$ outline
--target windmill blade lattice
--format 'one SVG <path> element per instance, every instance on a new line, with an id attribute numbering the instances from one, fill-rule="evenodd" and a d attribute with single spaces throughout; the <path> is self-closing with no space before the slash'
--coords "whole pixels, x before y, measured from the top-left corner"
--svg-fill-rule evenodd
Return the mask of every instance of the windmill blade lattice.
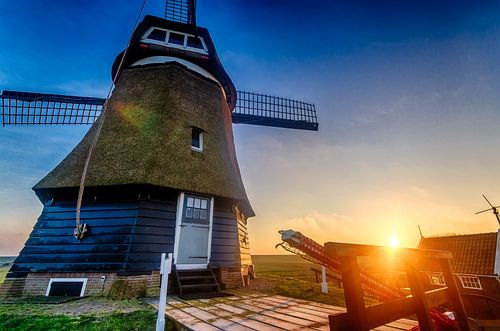
<path id="1" fill-rule="evenodd" d="M 299 101 L 290 99 L 272 96 L 250 92 L 238 91 L 237 104 L 232 116 L 233 123 L 240 123 L 256 125 L 277 127 L 318 131 L 318 124 L 316 112 L 314 104 Z"/>
<path id="2" fill-rule="evenodd" d="M 1 120 L 2 126 L 9 125 L 60 125 L 91 124 L 97 119 L 101 112 L 105 99 L 101 98 L 62 95 L 13 91 L 3 91 L 0 97 Z"/>
<path id="3" fill-rule="evenodd" d="M 166 0 L 165 5 L 165 9 L 164 18 L 168 20 L 187 24 L 191 24 L 196 25 L 196 0 Z"/>
<path id="4" fill-rule="evenodd" d="M 2 126 L 11 125 L 79 125 L 91 124 L 98 118 L 101 113 L 105 98 L 100 98 L 14 91 L 3 91 L 0 97 L 0 105 Z M 318 125 L 316 112 L 314 104 L 284 98 L 249 92 L 238 91 L 238 98 L 236 107 L 232 115 L 233 123 L 238 123 L 255 125 L 318 131 Z"/>

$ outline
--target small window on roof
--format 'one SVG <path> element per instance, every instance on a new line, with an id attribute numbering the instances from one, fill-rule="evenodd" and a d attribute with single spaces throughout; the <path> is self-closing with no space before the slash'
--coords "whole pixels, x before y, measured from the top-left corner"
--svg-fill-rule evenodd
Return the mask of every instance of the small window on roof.
<path id="1" fill-rule="evenodd" d="M 204 47 L 202 42 L 200 38 L 191 36 L 188 36 L 187 42 L 187 46 L 189 47 L 201 49 L 204 49 Z"/>
<path id="2" fill-rule="evenodd" d="M 477 276 L 464 275 L 460 275 L 458 276 L 462 284 L 462 287 L 468 289 L 473 289 L 482 290 L 481 282 Z"/>
<path id="3" fill-rule="evenodd" d="M 439 272 L 434 272 L 436 273 L 430 273 L 428 274 L 430 282 L 433 285 L 440 285 L 445 286 L 446 284 L 444 278 L 443 273 Z"/>
<path id="4" fill-rule="evenodd" d="M 192 129 L 191 140 L 191 149 L 195 151 L 202 152 L 203 150 L 203 133 L 201 129 L 193 127 Z"/>
<path id="5" fill-rule="evenodd" d="M 150 33 L 147 37 L 149 39 L 165 42 L 166 36 L 166 31 L 157 29 L 152 30 Z"/>
<path id="6" fill-rule="evenodd" d="M 170 33 L 168 43 L 180 45 L 184 46 L 184 40 L 185 36 L 177 33 L 171 32 Z"/>

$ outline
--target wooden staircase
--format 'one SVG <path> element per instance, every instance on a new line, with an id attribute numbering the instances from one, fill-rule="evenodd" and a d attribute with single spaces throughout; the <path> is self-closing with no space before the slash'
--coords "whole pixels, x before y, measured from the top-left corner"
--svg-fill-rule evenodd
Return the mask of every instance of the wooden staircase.
<path id="1" fill-rule="evenodd" d="M 174 267 L 174 274 L 176 279 L 179 296 L 197 293 L 209 293 L 213 292 L 218 293 L 220 292 L 220 286 L 214 273 L 212 269 L 209 267 L 206 269 L 180 270 Z"/>

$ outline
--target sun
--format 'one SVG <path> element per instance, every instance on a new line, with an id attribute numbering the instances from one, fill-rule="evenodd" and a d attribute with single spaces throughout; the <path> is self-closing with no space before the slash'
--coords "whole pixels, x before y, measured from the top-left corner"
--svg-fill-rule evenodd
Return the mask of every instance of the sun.
<path id="1" fill-rule="evenodd" d="M 389 246 L 393 248 L 395 248 L 399 247 L 400 243 L 398 238 L 397 236 L 393 234 L 389 239 Z"/>

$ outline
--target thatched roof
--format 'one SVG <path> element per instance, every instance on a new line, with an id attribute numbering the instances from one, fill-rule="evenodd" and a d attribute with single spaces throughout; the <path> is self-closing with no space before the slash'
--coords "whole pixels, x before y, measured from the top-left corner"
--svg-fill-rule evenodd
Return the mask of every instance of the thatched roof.
<path id="1" fill-rule="evenodd" d="M 244 190 L 236 158 L 233 140 L 231 114 L 219 85 L 177 64 L 169 63 L 155 66 L 130 68 L 123 71 L 109 102 L 105 122 L 90 162 L 86 180 L 86 187 L 135 184 L 147 184 L 234 199 L 240 202 L 247 216 L 254 215 Z M 82 140 L 65 159 L 33 188 L 36 191 L 48 189 L 78 187 L 84 164 L 96 127 L 95 123 Z M 191 132 L 193 126 L 204 130 L 204 152 L 200 153 L 191 150 Z"/>

